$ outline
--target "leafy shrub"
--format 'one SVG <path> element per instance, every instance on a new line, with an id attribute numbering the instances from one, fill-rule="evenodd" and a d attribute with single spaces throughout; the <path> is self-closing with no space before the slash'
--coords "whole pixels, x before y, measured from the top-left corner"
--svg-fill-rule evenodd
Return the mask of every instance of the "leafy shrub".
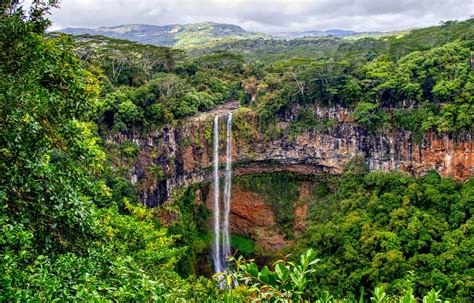
<path id="1" fill-rule="evenodd" d="M 255 250 L 255 245 L 253 240 L 243 235 L 233 234 L 231 234 L 230 240 L 231 246 L 234 250 L 238 250 L 241 254 L 247 255 L 251 255 Z"/>
<path id="2" fill-rule="evenodd" d="M 124 157 L 130 158 L 134 158 L 138 156 L 140 151 L 140 146 L 137 144 L 133 142 L 129 141 L 124 141 L 121 145 L 122 153 Z"/>
<path id="3" fill-rule="evenodd" d="M 356 121 L 370 132 L 374 133 L 379 130 L 387 127 L 386 125 L 388 122 L 388 117 L 386 113 L 382 110 L 378 110 L 379 106 L 378 104 L 370 103 L 366 102 L 362 102 L 357 104 L 357 106 L 352 114 Z"/>
<path id="4" fill-rule="evenodd" d="M 326 303 L 349 302 L 357 302 L 355 299 L 346 298 L 342 299 L 338 299 L 331 295 L 329 291 L 315 292 L 311 287 L 310 279 L 311 273 L 315 272 L 315 267 L 320 260 L 316 258 L 316 253 L 311 248 L 302 253 L 295 261 L 288 261 L 287 258 L 276 261 L 273 265 L 273 271 L 266 266 L 260 270 L 254 262 L 249 261 L 242 257 L 234 258 L 230 258 L 234 265 L 234 270 L 223 273 L 223 276 L 219 276 L 224 290 L 223 299 L 230 298 L 232 302 L 245 302 L 250 298 L 259 302 L 309 302 Z M 403 303 L 415 303 L 420 301 L 413 294 L 413 289 L 409 286 L 402 290 L 400 295 L 393 295 L 386 294 L 383 286 L 375 288 L 369 302 L 374 303 L 402 302 Z M 429 303 L 442 302 L 442 296 L 441 291 L 436 291 L 432 289 L 422 298 L 422 302 Z M 365 300 L 364 293 L 361 293 L 358 302 L 364 302 Z M 237 285 L 234 289 L 230 289 L 233 285 Z M 443 301 L 447 303 L 450 301 Z"/>

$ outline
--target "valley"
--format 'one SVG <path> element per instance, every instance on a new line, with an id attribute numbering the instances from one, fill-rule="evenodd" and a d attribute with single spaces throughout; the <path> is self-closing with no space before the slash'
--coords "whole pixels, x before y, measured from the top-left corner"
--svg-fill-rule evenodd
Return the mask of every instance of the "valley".
<path id="1" fill-rule="evenodd" d="M 0 9 L 0 104 L 0 207 L 0 302 L 357 302 L 402 303 L 471 302 L 473 297 L 474 250 L 474 153 L 473 146 L 474 122 L 474 19 L 443 21 L 438 25 L 414 29 L 392 31 L 293 29 L 298 22 L 289 23 L 287 30 L 266 34 L 227 23 L 201 22 L 165 25 L 129 24 L 119 26 L 71 27 L 51 32 L 49 13 L 58 11 L 58 1 L 36 1 L 28 9 L 16 1 L 6 1 Z"/>

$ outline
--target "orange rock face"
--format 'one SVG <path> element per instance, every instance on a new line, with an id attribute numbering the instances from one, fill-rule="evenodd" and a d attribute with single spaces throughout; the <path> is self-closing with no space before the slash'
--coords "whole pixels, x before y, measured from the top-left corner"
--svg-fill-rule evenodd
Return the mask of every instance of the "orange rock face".
<path id="1" fill-rule="evenodd" d="M 437 171 L 444 176 L 451 176 L 455 178 L 464 180 L 470 177 L 474 174 L 474 158 L 473 145 L 472 141 L 459 142 L 455 142 L 446 135 L 441 138 L 434 133 L 430 133 L 427 140 L 428 144 L 425 149 L 416 148 L 420 151 L 415 159 L 420 162 Z"/>
<path id="2" fill-rule="evenodd" d="M 246 191 L 235 185 L 232 190 L 230 221 L 230 229 L 232 233 L 241 234 L 248 236 L 253 239 L 258 247 L 268 252 L 275 252 L 291 245 L 292 241 L 286 240 L 284 236 L 279 229 L 275 219 L 273 210 L 271 205 L 265 202 L 264 198 L 257 193 L 250 191 Z M 312 183 L 303 181 L 298 183 L 299 189 L 299 195 L 298 199 L 294 201 L 295 207 L 295 231 L 297 234 L 303 232 L 306 226 L 306 217 L 308 213 L 308 206 L 306 200 L 311 194 L 311 189 Z M 206 199 L 206 204 L 209 209 L 213 210 L 213 189 L 211 188 Z M 211 229 L 213 222 L 211 217 L 208 224 Z"/>
<path id="3" fill-rule="evenodd" d="M 196 165 L 194 158 L 193 148 L 192 146 L 188 146 L 182 149 L 183 161 L 183 166 L 185 171 L 188 172 L 192 172 Z"/>
<path id="4" fill-rule="evenodd" d="M 248 236 L 254 240 L 257 246 L 265 251 L 270 252 L 277 251 L 291 244 L 291 242 L 284 239 L 284 236 L 280 233 L 276 224 L 271 206 L 267 204 L 261 196 L 256 193 L 248 191 L 244 191 L 235 186 L 232 191 L 230 218 L 230 229 L 231 233 L 242 234 Z M 207 207 L 213 210 L 213 189 L 211 189 L 206 200 Z M 212 225 L 212 217 L 209 224 Z"/>
<path id="5" fill-rule="evenodd" d="M 295 229 L 297 232 L 301 232 L 305 230 L 306 226 L 306 217 L 308 213 L 308 205 L 306 204 L 300 204 L 302 205 L 298 205 L 295 209 Z"/>
<path id="6" fill-rule="evenodd" d="M 241 223 L 244 224 L 247 222 L 251 223 L 252 226 L 258 226 L 262 227 L 266 226 L 275 225 L 273 214 L 271 207 L 265 203 L 263 199 L 257 194 L 252 192 L 248 192 L 242 191 L 238 188 L 235 188 L 232 193 L 232 202 L 231 213 L 235 218 L 239 218 L 243 219 Z M 237 232 L 243 229 L 239 228 L 235 228 Z"/>

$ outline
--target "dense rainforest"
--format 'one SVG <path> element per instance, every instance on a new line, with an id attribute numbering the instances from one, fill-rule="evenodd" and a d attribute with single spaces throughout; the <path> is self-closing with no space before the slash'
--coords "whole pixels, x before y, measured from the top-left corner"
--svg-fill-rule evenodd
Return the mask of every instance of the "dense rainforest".
<path id="1" fill-rule="evenodd" d="M 290 201 L 297 193 L 294 173 L 243 176 L 235 179 L 237 185 L 263 194 L 275 210 L 275 220 L 293 245 L 263 262 L 254 261 L 255 243 L 242 235 L 233 235 L 232 246 L 237 249 L 230 261 L 231 270 L 212 276 L 203 276 L 198 269 L 212 239 L 207 226 L 211 211 L 196 201 L 194 186 L 181 189 L 172 202 L 151 210 L 142 205 L 136 190 L 120 163 L 134 160 L 141 148 L 131 141 L 115 150 L 104 138 L 108 135 L 132 132 L 146 133 L 180 123 L 185 119 L 234 100 L 255 114 L 255 125 L 235 125 L 238 137 L 259 131 L 267 137 L 296 136 L 307 129 L 324 129 L 339 123 L 335 120 L 318 118 L 318 108 L 347 107 L 352 123 L 374 136 L 393 131 L 413 132 L 415 141 L 420 143 L 429 131 L 455 137 L 474 132 L 474 77 L 471 58 L 474 40 L 474 19 L 445 22 L 439 26 L 409 31 L 398 35 L 349 39 L 326 37 L 289 40 L 249 39 L 219 43 L 213 41 L 212 47 L 184 50 L 89 35 L 72 36 L 46 31 L 50 23 L 46 16 L 57 1 L 35 1 L 28 12 L 14 0 L 0 3 L 0 173 L 0 302 L 57 302 L 76 301 L 107 302 L 393 302 L 470 302 L 474 296 L 474 245 L 473 228 L 474 186 L 472 178 L 464 181 L 441 176 L 433 171 L 421 177 L 399 172 L 370 172 L 363 158 L 355 157 L 340 175 L 325 175 L 314 177 L 306 228 L 299 236 L 292 233 L 296 213 Z M 180 218 L 173 225 L 163 221 L 159 208 L 175 208 Z M 156 179 L 166 179 L 166 173 L 157 166 L 153 169 Z M 290 120 L 290 128 L 283 130 L 278 122 Z"/>

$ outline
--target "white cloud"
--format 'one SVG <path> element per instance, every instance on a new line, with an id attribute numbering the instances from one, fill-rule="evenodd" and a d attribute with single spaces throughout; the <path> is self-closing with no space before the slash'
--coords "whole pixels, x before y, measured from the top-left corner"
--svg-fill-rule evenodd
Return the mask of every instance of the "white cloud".
<path id="1" fill-rule="evenodd" d="M 249 30 L 268 32 L 282 31 L 321 30 L 331 28 L 340 28 L 361 31 L 372 31 L 376 30 L 385 31 L 427 26 L 437 24 L 442 20 L 463 19 L 470 17 L 474 12 L 474 2 L 470 0 L 321 0 L 317 1 L 299 0 L 273 1 L 261 0 L 119 0 L 63 0 L 60 9 L 54 10 L 51 17 L 55 28 L 68 27 L 95 27 L 134 23 L 154 24 L 161 25 L 179 23 L 190 23 L 208 21 L 231 23 L 237 24 Z"/>

